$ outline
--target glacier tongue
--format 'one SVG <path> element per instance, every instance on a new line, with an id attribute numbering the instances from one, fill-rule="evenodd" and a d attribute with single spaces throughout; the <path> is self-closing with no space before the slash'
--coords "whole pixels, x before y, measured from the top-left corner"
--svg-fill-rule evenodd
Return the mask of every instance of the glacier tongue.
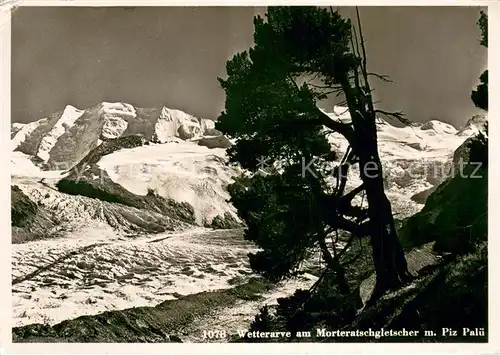
<path id="1" fill-rule="evenodd" d="M 12 149 L 23 147 L 11 155 L 12 181 L 36 204 L 58 217 L 58 239 L 50 233 L 46 239 L 13 245 L 13 275 L 15 279 L 13 305 L 16 325 L 44 322 L 50 324 L 85 314 L 95 314 L 103 311 L 156 304 L 186 294 L 232 287 L 229 281 L 251 273 L 246 255 L 256 247 L 243 239 L 242 232 L 216 230 L 212 231 L 170 218 L 162 213 L 79 195 L 70 195 L 57 191 L 55 185 L 64 175 L 62 171 L 43 171 L 29 159 L 37 154 L 48 161 L 65 162 L 71 168 L 91 152 L 91 162 L 84 160 L 82 173 L 90 165 L 105 172 L 114 183 L 137 195 L 145 195 L 152 190 L 158 195 L 192 205 L 198 225 L 207 225 L 216 216 L 228 213 L 236 217 L 234 209 L 228 201 L 229 196 L 226 187 L 241 170 L 227 165 L 226 149 L 198 146 L 198 139 L 221 135 L 211 120 L 197 118 L 178 110 L 137 108 L 129 104 L 105 102 L 83 112 L 69 106 L 63 112 L 26 125 L 14 124 L 12 128 Z M 476 128 L 477 119 L 459 132 L 442 122 L 435 121 L 419 126 L 397 128 L 384 121 L 378 121 L 379 151 L 384 168 L 386 190 L 397 218 L 411 215 L 423 206 L 410 200 L 410 195 L 436 185 L 443 178 L 454 151 Z M 135 147 L 118 145 L 121 139 L 109 140 L 141 133 L 150 144 Z M 333 149 L 343 153 L 348 144 L 338 133 L 328 136 Z M 346 123 L 351 120 L 346 108 L 336 107 L 329 117 Z M 172 231 L 138 236 L 139 230 L 158 226 Z M 354 166 L 348 179 L 349 189 L 360 183 L 358 172 Z M 101 140 L 105 141 L 101 147 L 114 146 L 117 150 L 92 151 Z M 356 203 L 367 203 L 360 196 Z"/>

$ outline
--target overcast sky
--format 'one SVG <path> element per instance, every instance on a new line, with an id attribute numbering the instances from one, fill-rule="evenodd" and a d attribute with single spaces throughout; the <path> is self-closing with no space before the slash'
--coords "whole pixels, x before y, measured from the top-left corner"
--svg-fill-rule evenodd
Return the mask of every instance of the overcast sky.
<path id="1" fill-rule="evenodd" d="M 248 7 L 137 7 L 133 8 L 49 7 L 20 7 L 12 15 L 12 122 L 27 122 L 42 118 L 62 109 L 68 104 L 81 108 L 88 108 L 101 101 L 124 101 L 139 107 L 167 106 L 210 118 L 216 118 L 224 106 L 224 94 L 215 78 L 225 75 L 225 61 L 236 52 L 247 49 L 252 43 L 252 17 L 265 9 Z M 470 94 L 487 62 L 487 50 L 479 45 L 480 32 L 476 24 L 479 13 L 479 7 L 372 7 L 360 9 L 367 46 L 369 70 L 390 76 L 394 83 L 373 82 L 380 108 L 388 110 L 403 110 L 412 121 L 423 121 L 436 118 L 460 126 L 476 111 L 470 99 Z M 354 8 L 342 8 L 341 13 L 352 17 Z"/>

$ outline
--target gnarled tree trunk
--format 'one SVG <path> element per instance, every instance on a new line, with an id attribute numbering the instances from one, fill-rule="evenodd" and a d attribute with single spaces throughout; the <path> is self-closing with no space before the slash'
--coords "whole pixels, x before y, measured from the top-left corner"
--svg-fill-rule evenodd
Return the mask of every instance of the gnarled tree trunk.
<path id="1" fill-rule="evenodd" d="M 368 233 L 371 238 L 373 260 L 376 273 L 376 285 L 368 303 L 376 301 L 384 292 L 396 288 L 411 277 L 408 270 L 404 252 L 398 238 L 390 202 L 385 194 L 383 176 L 383 170 L 378 151 L 375 110 L 371 101 L 371 95 L 364 95 L 365 88 L 360 88 L 359 83 L 353 89 L 346 78 L 343 85 L 351 115 L 356 145 L 354 151 L 359 160 L 359 168 L 365 191 L 368 205 L 369 229 Z"/>
<path id="2" fill-rule="evenodd" d="M 409 278 L 406 259 L 402 248 L 398 238 L 392 213 L 391 205 L 385 193 L 384 189 L 381 163 L 378 154 L 367 156 L 361 153 L 360 160 L 360 167 L 361 177 L 364 183 L 368 205 L 369 227 L 369 232 L 371 239 L 373 260 L 376 273 L 376 283 L 375 288 L 369 302 L 377 300 L 384 292 L 398 287 Z M 372 152 L 375 147 L 368 150 Z"/>

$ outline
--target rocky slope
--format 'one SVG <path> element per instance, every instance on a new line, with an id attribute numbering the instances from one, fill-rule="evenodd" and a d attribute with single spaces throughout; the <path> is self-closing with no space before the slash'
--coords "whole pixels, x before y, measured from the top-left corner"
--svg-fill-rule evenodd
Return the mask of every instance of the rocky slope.
<path id="1" fill-rule="evenodd" d="M 404 247 L 409 270 L 413 276 L 403 287 L 385 294 L 373 304 L 361 304 L 354 295 L 358 289 L 361 301 L 366 300 L 375 283 L 375 277 L 369 238 L 363 238 L 340 257 L 340 263 L 344 265 L 346 278 L 353 292 L 347 295 L 339 292 L 334 274 L 326 273 L 312 296 L 306 291 L 299 291 L 271 307 L 263 308 L 250 327 L 251 331 L 288 331 L 293 330 L 310 331 L 313 339 L 296 337 L 291 342 L 311 341 L 326 342 L 434 342 L 483 343 L 488 341 L 488 303 L 487 184 L 487 165 L 474 172 L 467 168 L 446 179 L 429 196 L 422 211 L 399 223 L 398 233 Z M 415 336 L 368 335 L 364 336 L 353 334 L 357 330 L 371 329 L 405 329 L 419 331 Z M 353 331 L 349 337 L 316 337 L 316 329 Z M 442 329 L 450 328 L 459 330 L 455 337 L 443 334 Z M 462 158 L 469 163 L 472 156 L 464 154 Z M 259 339 L 258 341 L 281 342 L 275 339 Z M 484 145 L 480 140 L 474 139 L 475 144 Z M 435 332 L 432 336 L 426 335 L 424 331 Z M 256 341 L 253 339 L 238 339 L 237 341 Z"/>
<path id="2" fill-rule="evenodd" d="M 11 212 L 12 234 L 12 243 L 18 243 L 45 238 L 50 235 L 54 236 L 59 234 L 56 227 L 59 223 L 56 217 L 43 207 L 33 201 L 27 196 L 23 192 L 18 186 L 14 185 L 11 188 Z"/>

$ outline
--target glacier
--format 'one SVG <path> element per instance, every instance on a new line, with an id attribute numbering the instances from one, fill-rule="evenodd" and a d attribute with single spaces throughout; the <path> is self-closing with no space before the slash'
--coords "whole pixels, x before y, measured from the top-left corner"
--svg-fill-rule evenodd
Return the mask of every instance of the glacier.
<path id="1" fill-rule="evenodd" d="M 14 319 L 17 326 L 35 323 L 55 324 L 66 319 L 136 306 L 152 306 L 181 295 L 230 287 L 234 278 L 247 277 L 252 273 L 246 257 L 248 252 L 256 250 L 255 246 L 243 239 L 241 229 L 227 230 L 214 230 L 208 227 L 215 217 L 227 214 L 238 218 L 226 188 L 243 170 L 237 166 L 228 164 L 226 149 L 232 142 L 216 130 L 214 121 L 163 106 L 156 108 L 142 108 L 121 102 L 104 102 L 84 110 L 68 105 L 64 110 L 35 122 L 25 124 L 13 123 L 11 129 L 11 161 L 12 183 L 34 202 L 57 219 L 58 224 L 47 232 L 47 238 L 12 245 L 13 301 Z M 454 152 L 466 139 L 480 130 L 485 117 L 473 117 L 461 130 L 436 120 L 399 128 L 379 119 L 377 123 L 380 156 L 384 166 L 386 190 L 397 218 L 404 218 L 420 210 L 423 204 L 411 200 L 410 196 L 438 185 L 450 172 Z M 155 196 L 187 203 L 193 207 L 195 223 L 191 224 L 152 211 L 89 197 L 65 194 L 57 190 L 57 182 L 75 172 L 76 165 L 79 173 L 90 179 L 106 178 L 137 197 L 146 196 L 153 191 Z M 265 297 L 275 303 L 277 295 L 293 292 L 297 287 L 309 287 L 316 279 L 311 274 L 278 287 L 278 291 Z M 97 148 L 108 142 L 140 134 L 145 144 L 100 152 Z M 343 153 L 348 144 L 339 134 L 331 134 L 328 138 L 333 150 Z M 348 123 L 350 118 L 346 107 L 335 107 L 328 116 Z M 249 319 L 261 303 L 250 302 L 237 309 Z M 350 172 L 348 190 L 360 183 L 358 171 L 354 167 Z M 144 225 L 161 225 L 165 230 L 154 233 L 140 232 Z"/>

